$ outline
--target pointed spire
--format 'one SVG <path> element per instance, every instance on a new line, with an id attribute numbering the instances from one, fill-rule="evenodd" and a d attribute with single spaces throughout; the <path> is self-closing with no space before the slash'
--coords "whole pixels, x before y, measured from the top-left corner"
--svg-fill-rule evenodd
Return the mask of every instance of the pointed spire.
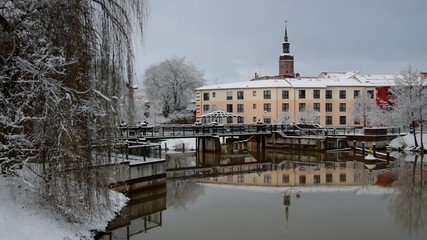
<path id="1" fill-rule="evenodd" d="M 283 50 L 283 54 L 288 55 L 290 55 L 290 43 L 288 42 L 287 27 L 287 19 L 285 22 L 285 31 L 284 42 L 282 44 Z"/>
<path id="2" fill-rule="evenodd" d="M 288 42 L 287 29 L 287 20 L 285 20 L 285 34 L 284 41 L 287 42 Z"/>
<path id="3" fill-rule="evenodd" d="M 285 22 L 285 33 L 284 40 L 282 43 L 282 48 L 283 50 L 279 58 L 279 75 L 281 76 L 294 77 L 294 58 L 290 53 L 290 44 L 288 40 L 287 25 L 287 19 Z"/>

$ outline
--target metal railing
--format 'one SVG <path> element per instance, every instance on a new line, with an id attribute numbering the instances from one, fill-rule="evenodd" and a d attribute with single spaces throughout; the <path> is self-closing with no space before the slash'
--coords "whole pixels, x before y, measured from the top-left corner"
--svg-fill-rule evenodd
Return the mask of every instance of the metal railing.
<path id="1" fill-rule="evenodd" d="M 151 138 L 170 137 L 190 137 L 218 135 L 225 135 L 229 136 L 233 135 L 256 134 L 270 134 L 273 132 L 282 132 L 299 136 L 310 136 L 314 135 L 319 136 L 337 136 L 360 135 L 364 135 L 364 128 L 358 127 L 328 128 L 315 127 L 311 128 L 303 128 L 293 125 L 265 124 L 175 124 L 165 124 L 163 125 L 156 125 L 140 126 L 136 125 L 128 126 L 121 126 L 120 129 L 124 138 L 130 138 L 147 137 Z M 387 134 L 400 134 L 401 132 L 400 128 L 387 128 Z"/>

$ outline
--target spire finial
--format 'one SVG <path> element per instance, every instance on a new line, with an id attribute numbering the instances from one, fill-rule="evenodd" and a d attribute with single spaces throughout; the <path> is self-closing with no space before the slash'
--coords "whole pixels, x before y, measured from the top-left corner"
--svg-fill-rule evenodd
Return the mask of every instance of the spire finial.
<path id="1" fill-rule="evenodd" d="M 288 42 L 287 29 L 287 20 L 285 20 L 285 39 L 284 37 L 285 42 Z"/>

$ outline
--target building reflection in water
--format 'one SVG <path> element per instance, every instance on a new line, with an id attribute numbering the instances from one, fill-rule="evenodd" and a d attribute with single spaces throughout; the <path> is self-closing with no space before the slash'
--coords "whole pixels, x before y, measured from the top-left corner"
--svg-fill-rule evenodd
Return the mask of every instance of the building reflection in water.
<path id="1" fill-rule="evenodd" d="M 205 154 L 201 157 L 209 159 L 218 158 L 214 167 L 216 168 L 216 175 L 212 172 L 204 171 L 212 176 L 205 174 L 202 182 L 207 183 L 211 183 L 254 186 L 285 187 L 308 186 L 342 186 L 372 184 L 377 180 L 376 173 L 369 173 L 366 169 L 361 156 L 354 156 L 349 152 L 341 153 L 305 152 L 305 155 L 292 152 L 286 152 L 266 151 L 262 157 L 262 161 L 257 161 L 250 153 L 228 154 Z M 197 171 L 197 166 L 192 169 Z M 204 167 L 201 164 L 199 168 Z"/>
<path id="2" fill-rule="evenodd" d="M 284 187 L 283 198 L 284 213 L 287 227 L 291 212 L 291 200 L 301 196 L 300 189 L 308 189 L 315 192 L 320 188 L 358 187 L 363 188 L 372 185 L 388 186 L 392 185 L 398 190 L 398 194 L 391 195 L 392 204 L 390 211 L 392 216 L 406 228 L 410 231 L 416 231 L 424 228 L 425 217 L 427 213 L 427 195 L 425 186 L 427 173 L 422 164 L 397 161 L 393 162 L 383 162 L 376 165 L 373 171 L 369 171 L 363 162 L 363 157 L 349 152 L 339 152 L 335 153 L 315 152 L 266 151 L 259 153 L 240 152 L 222 153 L 168 153 L 166 157 L 168 185 L 164 184 L 153 189 L 132 193 L 130 205 L 123 210 L 122 216 L 113 221 L 108 228 L 109 233 L 100 239 L 127 239 L 162 225 L 162 211 L 166 210 L 167 206 L 173 208 L 187 208 L 188 204 L 195 201 L 198 197 L 204 194 L 203 183 L 244 186 L 267 187 Z"/>

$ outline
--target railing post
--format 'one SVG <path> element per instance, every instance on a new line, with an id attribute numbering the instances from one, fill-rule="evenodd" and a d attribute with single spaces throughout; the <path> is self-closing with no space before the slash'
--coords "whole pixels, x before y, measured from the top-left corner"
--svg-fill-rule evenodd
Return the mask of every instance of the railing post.
<path id="1" fill-rule="evenodd" d="M 374 144 L 376 143 L 372 144 L 372 149 L 373 155 L 375 158 L 376 154 L 376 144 Z"/>
<path id="2" fill-rule="evenodd" d="M 355 156 L 356 153 L 356 140 L 353 140 L 353 150 Z"/>
<path id="3" fill-rule="evenodd" d="M 365 143 L 363 140 L 362 145 L 362 156 L 365 157 Z"/>
<path id="4" fill-rule="evenodd" d="M 172 131 L 174 137 L 175 135 L 175 127 L 176 126 L 172 125 Z"/>

